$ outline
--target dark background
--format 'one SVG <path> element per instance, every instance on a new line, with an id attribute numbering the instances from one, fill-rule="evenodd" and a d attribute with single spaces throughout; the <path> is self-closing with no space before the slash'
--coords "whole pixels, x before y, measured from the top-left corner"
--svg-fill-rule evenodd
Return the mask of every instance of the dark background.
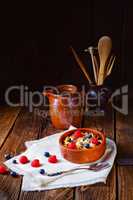
<path id="1" fill-rule="evenodd" d="M 123 84 L 128 84 L 132 87 L 132 76 L 133 60 L 132 62 L 133 27 L 132 22 L 133 18 L 132 5 L 127 1 L 123 2 L 119 0 L 105 1 L 87 0 L 89 1 L 45 1 L 42 5 L 38 3 L 29 5 L 27 4 L 13 4 L 13 2 L 1 6 L 0 19 L 1 22 L 0 33 L 0 88 L 1 93 L 0 98 L 2 103 L 4 99 L 4 93 L 7 88 L 12 85 L 27 85 L 30 90 L 42 90 L 43 85 L 55 85 L 65 83 L 72 83 L 80 86 L 82 84 L 88 84 L 76 63 L 68 47 L 72 45 L 83 58 L 86 62 L 90 63 L 90 57 L 83 52 L 85 48 L 91 45 L 96 46 L 100 37 L 104 35 L 109 35 L 113 41 L 113 50 L 117 56 L 117 60 L 112 74 L 106 82 L 106 84 L 114 88 L 118 87 Z"/>

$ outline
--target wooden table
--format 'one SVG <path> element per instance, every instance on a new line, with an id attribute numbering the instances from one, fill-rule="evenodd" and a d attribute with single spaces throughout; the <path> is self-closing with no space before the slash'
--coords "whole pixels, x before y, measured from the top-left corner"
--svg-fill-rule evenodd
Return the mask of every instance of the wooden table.
<path id="1" fill-rule="evenodd" d="M 64 200 L 103 200 L 112 200 L 116 199 L 123 200 L 133 200 L 133 134 L 133 109 L 130 109 L 130 112 L 128 116 L 125 116 L 119 113 L 114 113 L 110 108 L 104 117 L 88 117 L 84 118 L 83 123 L 83 127 L 92 127 L 103 128 L 107 136 L 115 140 L 118 146 L 118 152 L 117 161 L 114 166 L 107 180 L 107 184 L 100 183 L 90 186 L 71 188 L 62 189 L 40 192 L 22 192 L 21 189 L 22 181 L 22 177 L 14 178 L 8 175 L 0 175 L 0 200 L 10 199 L 11 200 L 23 199 L 40 200 L 49 200 L 53 199 Z M 3 162 L 4 160 L 4 154 L 11 152 L 15 154 L 22 152 L 25 148 L 23 143 L 28 140 L 38 139 L 54 133 L 57 131 L 52 126 L 48 118 L 43 118 L 39 116 L 34 113 L 30 113 L 24 108 L 20 108 L 0 107 L 0 161 Z"/>

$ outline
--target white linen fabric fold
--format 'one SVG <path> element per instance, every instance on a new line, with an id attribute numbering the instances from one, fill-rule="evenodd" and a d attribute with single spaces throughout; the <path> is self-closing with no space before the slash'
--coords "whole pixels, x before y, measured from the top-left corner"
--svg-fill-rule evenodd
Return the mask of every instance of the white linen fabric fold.
<path id="1" fill-rule="evenodd" d="M 39 172 L 40 169 L 44 169 L 48 173 L 55 173 L 61 171 L 72 169 L 78 166 L 78 167 L 87 166 L 87 167 L 91 164 L 75 164 L 68 161 L 63 158 L 60 152 L 59 145 L 59 140 L 60 136 L 66 131 L 63 131 L 63 132 L 52 135 L 39 140 L 29 141 L 25 143 L 27 150 L 21 154 L 9 160 L 4 163 L 8 168 L 16 172 L 21 175 L 24 175 L 23 179 L 22 190 L 25 191 L 37 191 L 53 189 L 59 188 L 79 186 L 82 185 L 88 185 L 93 184 L 98 182 L 102 182 L 106 183 L 106 181 L 107 177 L 110 172 L 113 165 L 117 150 L 114 141 L 111 140 L 107 138 L 106 140 L 107 142 L 106 149 L 105 153 L 101 159 L 96 162 L 99 162 L 103 160 L 106 155 L 108 151 L 112 150 L 112 152 L 110 156 L 107 160 L 107 161 L 110 165 L 110 167 L 106 169 L 97 172 L 86 170 L 81 170 L 72 172 L 68 174 L 68 173 L 64 175 L 59 175 L 55 177 L 49 177 L 45 175 L 41 175 Z M 27 156 L 30 161 L 34 159 L 39 159 L 41 163 L 41 167 L 37 168 L 35 168 L 31 167 L 31 163 L 25 164 L 12 164 L 14 159 L 18 160 L 20 156 L 22 156 L 23 155 Z M 48 158 L 45 157 L 43 153 L 47 151 L 48 153 L 49 151 L 51 155 L 56 155 L 59 161 L 58 163 L 54 164 L 48 162 Z M 76 129 L 76 128 L 72 126 L 68 129 Z"/>

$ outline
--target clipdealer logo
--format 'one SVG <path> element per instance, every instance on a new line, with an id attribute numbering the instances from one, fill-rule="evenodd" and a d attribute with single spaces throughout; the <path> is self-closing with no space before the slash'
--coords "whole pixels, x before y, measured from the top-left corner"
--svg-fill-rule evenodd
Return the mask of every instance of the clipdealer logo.
<path id="1" fill-rule="evenodd" d="M 115 91 L 112 95 L 111 98 L 112 107 L 117 111 L 125 115 L 128 115 L 128 85 L 124 85 L 126 86 L 123 86 Z M 115 102 L 114 100 L 118 97 L 122 97 L 120 98 L 121 100 L 121 107 L 118 107 L 116 104 L 115 106 Z"/>
<path id="2" fill-rule="evenodd" d="M 26 86 L 20 85 L 22 86 L 12 86 L 7 89 L 5 93 L 5 101 L 8 105 L 12 107 L 25 106 L 29 108 L 29 112 L 32 112 L 34 107 L 35 108 L 37 109 L 41 106 L 48 106 L 46 99 L 42 93 L 38 91 L 34 91 L 34 92 L 28 90 L 30 89 Z M 117 111 L 125 115 L 128 115 L 128 85 L 125 85 L 115 91 L 111 96 L 110 100 L 111 100 L 112 107 Z M 83 85 L 82 90 L 84 90 L 80 93 L 78 93 L 78 100 L 79 105 L 81 105 L 81 101 L 84 101 L 85 99 L 85 105 L 84 105 L 87 110 L 87 111 L 89 115 L 93 115 L 93 112 L 87 108 L 91 107 L 94 108 L 98 106 L 99 108 L 100 106 L 100 100 L 103 93 L 103 91 L 96 93 L 95 97 L 93 97 L 93 98 L 88 95 L 90 93 L 85 93 L 85 88 Z M 11 96 L 13 93 L 14 92 L 18 92 L 19 94 L 19 103 L 15 103 L 11 101 Z M 45 90 L 50 89 L 58 94 L 59 94 L 59 92 L 56 87 L 50 86 L 45 86 L 44 88 Z M 121 98 L 121 107 L 117 106 L 115 100 L 118 96 L 120 100 Z M 104 113 L 100 112 L 102 113 L 96 112 L 96 115 L 103 115 Z M 94 101 L 98 103 L 97 104 L 93 103 L 89 103 L 93 100 L 96 100 Z M 37 100 L 39 101 L 34 101 L 35 98 L 39 99 Z M 64 95 L 64 93 L 63 93 L 59 95 Z M 83 96 L 81 95 L 84 94 Z"/>

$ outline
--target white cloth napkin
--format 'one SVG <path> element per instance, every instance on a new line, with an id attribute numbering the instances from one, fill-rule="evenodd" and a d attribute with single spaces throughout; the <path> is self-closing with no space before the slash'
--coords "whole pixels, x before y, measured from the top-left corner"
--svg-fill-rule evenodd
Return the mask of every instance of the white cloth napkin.
<path id="1" fill-rule="evenodd" d="M 107 177 L 110 172 L 113 165 L 116 154 L 116 147 L 115 142 L 107 138 L 107 146 L 106 151 L 103 157 L 98 161 L 96 162 L 100 162 L 106 155 L 108 151 L 112 150 L 111 156 L 109 157 L 107 161 L 110 165 L 110 167 L 101 171 L 97 172 L 86 170 L 75 171 L 71 173 L 63 175 L 64 174 L 54 177 L 49 177 L 45 175 L 41 175 L 39 172 L 40 169 L 44 169 L 48 173 L 52 173 L 59 172 L 59 171 L 72 169 L 78 166 L 78 167 L 87 166 L 87 167 L 91 164 L 75 164 L 68 161 L 63 158 L 60 152 L 59 145 L 59 140 L 60 136 L 66 131 L 59 133 L 44 138 L 39 140 L 31 141 L 25 143 L 27 150 L 21 154 L 9 160 L 4 163 L 7 167 L 21 175 L 24 175 L 23 179 L 22 190 L 25 191 L 37 191 L 53 189 L 66 187 L 70 187 L 93 184 L 98 182 L 102 182 L 106 183 L 106 181 Z M 35 168 L 31 167 L 31 163 L 26 164 L 24 165 L 19 163 L 17 164 L 12 164 L 14 159 L 18 160 L 21 155 L 26 155 L 29 159 L 31 161 L 34 159 L 39 159 L 41 163 L 41 167 L 37 168 Z M 58 163 L 54 164 L 48 162 L 48 159 L 44 156 L 44 152 L 48 151 L 52 155 L 56 155 L 59 161 Z M 68 129 L 74 129 L 76 128 L 72 126 Z"/>

